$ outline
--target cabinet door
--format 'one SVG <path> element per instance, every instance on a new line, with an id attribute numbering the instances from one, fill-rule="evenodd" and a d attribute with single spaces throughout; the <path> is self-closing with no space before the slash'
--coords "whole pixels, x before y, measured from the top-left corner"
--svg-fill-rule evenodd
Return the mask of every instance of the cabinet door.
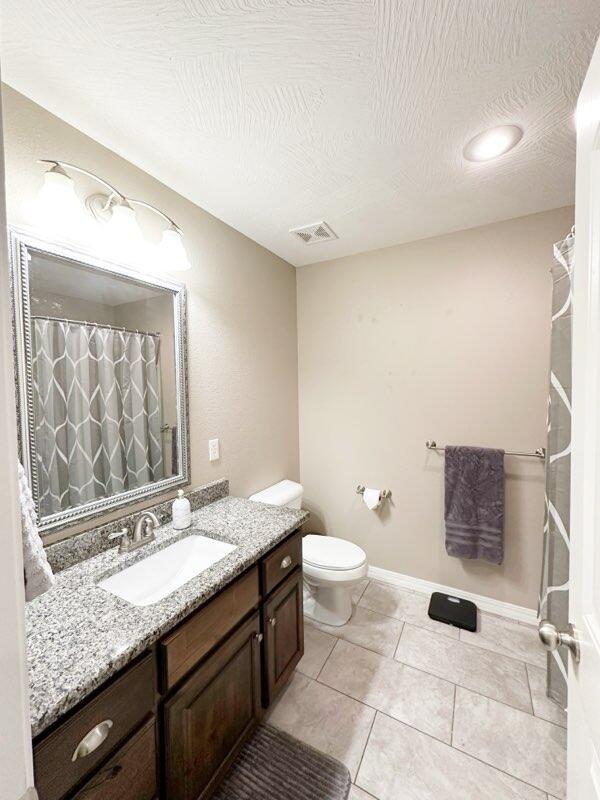
<path id="1" fill-rule="evenodd" d="M 184 683 L 176 693 L 164 706 L 165 764 L 166 797 L 170 800 L 197 800 L 210 796 L 241 747 L 261 717 L 260 656 L 260 635 L 259 616 L 257 612 L 224 642 Z"/>
<path id="2" fill-rule="evenodd" d="M 273 701 L 286 683 L 303 654 L 304 650 L 303 607 L 303 579 L 301 570 L 296 570 L 268 599 L 264 605 L 264 643 L 265 677 L 264 694 L 265 708 Z"/>

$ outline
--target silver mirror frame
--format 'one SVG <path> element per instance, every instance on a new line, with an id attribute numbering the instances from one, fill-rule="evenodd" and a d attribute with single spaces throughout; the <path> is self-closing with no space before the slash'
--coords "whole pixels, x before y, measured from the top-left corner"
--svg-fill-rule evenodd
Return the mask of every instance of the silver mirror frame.
<path id="1" fill-rule="evenodd" d="M 36 507 L 39 511 L 38 499 L 37 472 L 33 467 L 36 462 L 36 451 L 33 394 L 31 319 L 29 281 L 29 266 L 30 252 L 35 251 L 60 258 L 99 272 L 109 273 L 142 285 L 164 289 L 172 293 L 173 297 L 178 443 L 178 474 L 138 488 L 87 503 L 40 519 L 39 530 L 42 535 L 88 520 L 97 518 L 115 509 L 171 490 L 190 483 L 189 420 L 189 405 L 187 381 L 187 318 L 185 285 L 160 276 L 146 275 L 128 267 L 107 261 L 65 245 L 46 241 L 27 231 L 12 227 L 9 230 L 9 254 L 13 312 L 13 343 L 15 367 L 19 449 L 20 458 L 29 480 Z"/>

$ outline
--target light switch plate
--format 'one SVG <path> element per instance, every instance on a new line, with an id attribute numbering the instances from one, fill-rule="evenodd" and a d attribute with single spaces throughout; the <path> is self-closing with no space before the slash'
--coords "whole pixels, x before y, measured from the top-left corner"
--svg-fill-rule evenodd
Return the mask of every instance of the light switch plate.
<path id="1" fill-rule="evenodd" d="M 209 440 L 209 461 L 217 461 L 220 457 L 219 438 Z"/>

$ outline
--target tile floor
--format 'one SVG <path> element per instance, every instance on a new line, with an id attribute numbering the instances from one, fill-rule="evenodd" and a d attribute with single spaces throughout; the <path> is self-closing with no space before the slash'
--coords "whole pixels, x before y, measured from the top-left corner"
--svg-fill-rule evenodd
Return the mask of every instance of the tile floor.
<path id="1" fill-rule="evenodd" d="M 560 800 L 565 797 L 566 743 L 566 714 L 545 696 L 545 655 L 534 628 L 491 615 L 481 613 L 478 632 L 473 634 L 434 622 L 427 617 L 428 597 L 373 581 L 365 581 L 356 589 L 353 618 L 342 628 L 305 624 L 305 654 L 288 686 L 269 713 L 268 722 L 346 763 L 354 781 L 349 800 Z"/>

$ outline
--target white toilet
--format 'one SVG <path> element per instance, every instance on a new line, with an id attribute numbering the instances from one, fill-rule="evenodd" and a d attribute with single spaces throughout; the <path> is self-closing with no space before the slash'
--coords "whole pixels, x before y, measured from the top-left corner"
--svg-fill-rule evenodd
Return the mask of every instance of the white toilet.
<path id="1" fill-rule="evenodd" d="M 366 555 L 360 547 L 341 538 L 309 534 L 303 540 L 304 600 L 304 614 L 322 623 L 335 626 L 342 626 L 350 619 L 352 612 L 352 587 L 367 576 L 368 567 Z M 253 495 L 249 499 L 258 502 L 274 505 L 300 508 L 304 488 L 299 484 L 289 480 L 284 480 Z"/>

